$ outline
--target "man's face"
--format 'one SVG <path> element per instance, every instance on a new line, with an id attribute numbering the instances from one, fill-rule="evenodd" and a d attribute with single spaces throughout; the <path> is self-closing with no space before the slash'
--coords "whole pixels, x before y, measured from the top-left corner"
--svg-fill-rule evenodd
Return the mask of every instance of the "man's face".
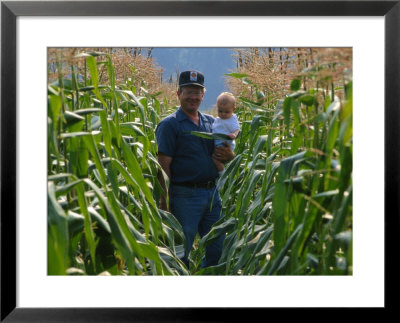
<path id="1" fill-rule="evenodd" d="M 188 112 L 192 112 L 197 111 L 203 99 L 204 95 L 203 89 L 201 87 L 191 86 L 186 86 L 188 87 L 183 87 L 180 93 L 178 90 L 178 96 L 182 109 Z"/>

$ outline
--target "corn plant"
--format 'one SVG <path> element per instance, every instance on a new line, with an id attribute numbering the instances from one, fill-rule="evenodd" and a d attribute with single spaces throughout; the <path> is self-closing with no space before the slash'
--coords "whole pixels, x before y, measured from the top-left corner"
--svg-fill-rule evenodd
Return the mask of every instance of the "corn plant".
<path id="1" fill-rule="evenodd" d="M 221 234 L 226 235 L 222 257 L 218 266 L 200 270 L 195 274 L 258 275 L 309 275 L 345 275 L 352 274 L 352 85 L 350 81 L 340 88 L 345 94 L 344 100 L 340 100 L 333 91 L 328 92 L 318 88 L 300 92 L 300 80 L 296 78 L 291 83 L 291 93 L 275 104 L 263 104 L 263 94 L 258 92 L 253 101 L 247 98 L 240 98 L 237 113 L 242 125 L 242 130 L 236 145 L 236 157 L 228 166 L 222 179 L 224 183 L 221 193 L 225 218 L 218 223 L 207 236 L 201 239 L 195 262 L 199 261 L 206 245 Z M 244 74 L 228 74 L 258 88 Z"/>
<path id="2" fill-rule="evenodd" d="M 155 125 L 159 122 L 163 107 L 156 97 L 142 90 L 146 95 L 140 98 L 135 95 L 136 90 L 128 80 L 125 84 L 116 84 L 113 66 L 110 56 L 99 53 L 84 54 L 88 70 L 87 79 L 75 74 L 72 66 L 70 79 L 64 79 L 60 72 L 59 81 L 49 85 L 48 96 L 48 274 L 53 275 L 76 274 L 108 274 L 167 275 L 186 274 L 187 270 L 177 255 L 181 252 L 176 247 L 183 244 L 184 238 L 180 225 L 170 213 L 159 210 L 156 201 L 162 192 L 157 180 L 157 173 L 161 168 L 157 161 L 154 131 Z M 106 65 L 110 82 L 106 86 L 98 83 L 98 65 Z"/>

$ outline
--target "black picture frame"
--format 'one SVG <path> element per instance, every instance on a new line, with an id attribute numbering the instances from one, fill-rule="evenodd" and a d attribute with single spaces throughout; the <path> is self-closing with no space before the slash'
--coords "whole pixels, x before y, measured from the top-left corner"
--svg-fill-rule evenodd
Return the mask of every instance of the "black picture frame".
<path id="1" fill-rule="evenodd" d="M 1 6 L 1 321 L 8 322 L 129 322 L 145 322 L 227 321 L 232 322 L 240 319 L 238 312 L 245 308 L 156 308 L 17 308 L 16 303 L 17 298 L 16 265 L 16 197 L 17 184 L 16 127 L 16 58 L 17 54 L 16 43 L 16 20 L 18 16 L 385 16 L 385 124 L 384 183 L 385 237 L 385 310 L 395 309 L 396 305 L 391 297 L 391 289 L 398 285 L 398 273 L 391 275 L 390 261 L 397 261 L 398 250 L 396 242 L 389 242 L 394 237 L 399 237 L 399 179 L 400 151 L 399 147 L 400 73 L 400 1 L 262 1 L 98 1 L 94 7 L 93 2 L 77 1 L 2 1 Z M 250 321 L 256 318 L 257 312 L 264 309 L 252 309 Z"/>

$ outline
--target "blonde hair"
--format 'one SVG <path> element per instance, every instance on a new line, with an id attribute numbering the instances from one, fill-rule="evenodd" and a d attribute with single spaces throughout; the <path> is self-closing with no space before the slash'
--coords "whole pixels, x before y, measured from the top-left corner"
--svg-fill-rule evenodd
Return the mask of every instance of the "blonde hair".
<path id="1" fill-rule="evenodd" d="M 236 99 L 234 95 L 232 93 L 228 92 L 222 92 L 217 98 L 217 105 L 218 103 L 219 102 L 223 104 L 232 103 L 234 110 L 236 107 Z"/>

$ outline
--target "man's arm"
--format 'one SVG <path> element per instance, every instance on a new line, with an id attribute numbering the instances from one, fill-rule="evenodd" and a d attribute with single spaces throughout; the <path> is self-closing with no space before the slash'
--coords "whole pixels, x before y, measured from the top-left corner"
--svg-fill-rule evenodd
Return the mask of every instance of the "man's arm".
<path id="1" fill-rule="evenodd" d="M 158 153 L 158 161 L 160 165 L 169 178 L 171 178 L 170 166 L 172 161 L 172 157 L 170 157 L 161 153 Z M 166 195 L 167 197 L 168 193 L 168 192 L 166 188 L 165 181 L 163 175 L 161 171 L 159 171 L 158 174 L 158 179 L 160 184 Z M 165 196 L 161 195 L 160 202 L 160 208 L 167 211 L 168 209 Z"/>

